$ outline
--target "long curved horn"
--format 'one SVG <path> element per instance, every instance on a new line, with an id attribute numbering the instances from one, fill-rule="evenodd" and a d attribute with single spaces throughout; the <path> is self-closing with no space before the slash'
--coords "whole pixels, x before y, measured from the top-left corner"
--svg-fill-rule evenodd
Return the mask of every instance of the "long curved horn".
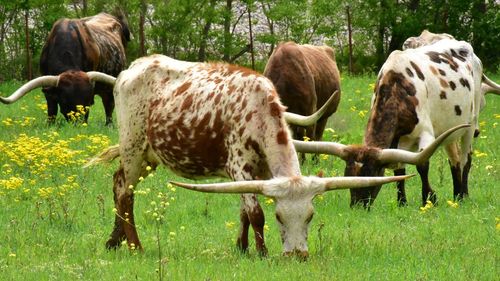
<path id="1" fill-rule="evenodd" d="M 297 152 L 309 153 L 334 155 L 339 157 L 345 160 L 347 158 L 348 154 L 347 150 L 348 146 L 338 143 L 332 142 L 316 141 L 312 142 L 308 142 L 293 140 L 293 143 Z"/>
<path id="2" fill-rule="evenodd" d="M 468 124 L 464 124 L 452 128 L 443 133 L 424 149 L 418 153 L 412 152 L 407 151 L 399 149 L 382 149 L 379 155 L 379 160 L 383 163 L 403 163 L 417 165 L 422 163 L 428 160 L 445 139 L 454 132 L 460 129 L 472 126 Z"/>
<path id="3" fill-rule="evenodd" d="M 242 193 L 253 193 L 262 194 L 263 187 L 266 181 L 262 180 L 253 180 L 249 181 L 226 182 L 222 183 L 202 184 L 180 183 L 182 182 L 169 181 L 173 184 L 191 190 L 209 193 L 231 193 L 235 194 Z"/>
<path id="4" fill-rule="evenodd" d="M 377 186 L 388 183 L 405 180 L 416 175 L 414 174 L 410 175 L 397 176 L 379 177 L 343 177 L 323 178 L 320 179 L 325 182 L 325 191 L 345 189 L 360 188 L 372 186 Z"/>
<path id="5" fill-rule="evenodd" d="M 107 74 L 101 72 L 93 71 L 88 71 L 87 74 L 90 80 L 93 81 L 102 82 L 107 84 L 114 85 L 116 80 L 116 78 Z"/>
<path id="6" fill-rule="evenodd" d="M 493 93 L 499 95 L 500 95 L 500 85 L 497 84 L 490 79 L 484 74 L 483 73 L 482 80 L 481 89 L 483 94 L 489 93 Z"/>
<path id="7" fill-rule="evenodd" d="M 49 75 L 47 76 L 42 76 L 34 79 L 28 82 L 15 91 L 13 94 L 8 97 L 4 98 L 5 97 L 0 97 L 0 102 L 6 104 L 10 104 L 15 102 L 31 91 L 39 87 L 52 87 L 57 86 L 59 80 L 59 76 L 53 76 Z"/>
<path id="8" fill-rule="evenodd" d="M 323 106 L 317 111 L 313 114 L 308 116 L 304 116 L 297 114 L 289 112 L 284 112 L 284 117 L 287 122 L 287 123 L 302 126 L 309 126 L 313 124 L 322 117 L 325 112 L 326 112 L 328 108 L 335 100 L 339 92 L 337 89 L 331 96 Z"/>

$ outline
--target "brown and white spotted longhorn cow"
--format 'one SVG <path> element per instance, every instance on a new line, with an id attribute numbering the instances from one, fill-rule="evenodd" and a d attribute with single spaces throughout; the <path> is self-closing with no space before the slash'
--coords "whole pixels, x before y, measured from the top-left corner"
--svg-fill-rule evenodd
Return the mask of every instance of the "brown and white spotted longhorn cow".
<path id="1" fill-rule="evenodd" d="M 298 160 L 285 119 L 285 111 L 270 80 L 255 72 L 236 66 L 218 63 L 196 63 L 180 61 L 161 55 L 154 55 L 137 60 L 117 78 L 114 90 L 119 130 L 119 145 L 110 148 L 91 162 L 108 161 L 120 156 L 120 166 L 114 175 L 114 198 L 117 211 L 114 229 L 107 243 L 108 248 L 118 247 L 126 238 L 130 247 L 142 248 L 135 226 L 133 207 L 134 195 L 130 185 L 136 186 L 141 175 L 145 175 L 147 165 L 153 167 L 163 164 L 179 175 L 189 178 L 217 176 L 225 177 L 238 181 L 229 183 L 200 185 L 175 183 L 186 188 L 207 192 L 242 194 L 240 215 L 241 225 L 237 243 L 238 247 L 245 251 L 248 247 L 248 229 L 251 224 L 255 233 L 256 247 L 261 256 L 268 253 L 264 242 L 264 215 L 255 193 L 274 198 L 276 205 L 276 216 L 282 237 L 284 254 L 297 254 L 304 257 L 308 255 L 307 239 L 308 227 L 314 212 L 312 202 L 314 196 L 329 190 L 377 185 L 391 181 L 404 179 L 404 177 L 374 178 L 322 178 L 301 176 Z"/>
<path id="2" fill-rule="evenodd" d="M 363 146 L 347 146 L 336 143 L 310 143 L 294 142 L 297 150 L 303 152 L 336 154 L 346 161 L 345 175 L 368 176 L 382 175 L 386 167 L 390 167 L 396 162 L 390 157 L 383 157 L 379 154 L 380 149 L 395 148 L 412 151 L 424 149 L 439 136 L 451 128 L 463 124 L 470 124 L 469 128 L 454 133 L 444 145 L 449 158 L 454 186 L 453 193 L 455 198 L 459 199 L 468 195 L 468 175 L 471 165 L 471 146 L 479 112 L 482 97 L 481 88 L 482 66 L 479 60 L 475 58 L 472 47 L 466 42 L 447 39 L 443 39 L 431 45 L 403 51 L 393 51 L 380 70 L 373 97 L 371 113 L 365 133 Z M 429 160 L 424 161 L 403 161 L 404 163 L 416 165 L 422 181 L 422 201 L 424 205 L 427 200 L 436 201 L 436 196 L 428 181 Z M 368 207 L 378 194 L 380 186 L 351 190 L 351 205 L 361 203 Z M 403 184 L 398 183 L 398 200 L 402 205 L 407 202 Z M 405 169 L 397 168 L 394 174 L 405 174 Z"/>

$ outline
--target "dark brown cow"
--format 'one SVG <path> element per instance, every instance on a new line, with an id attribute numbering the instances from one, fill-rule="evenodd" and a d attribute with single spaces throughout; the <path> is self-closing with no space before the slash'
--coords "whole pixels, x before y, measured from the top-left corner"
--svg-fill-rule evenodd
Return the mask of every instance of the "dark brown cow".
<path id="1" fill-rule="evenodd" d="M 336 91 L 335 101 L 329 107 L 326 113 L 312 126 L 306 127 L 304 132 L 304 127 L 290 125 L 294 139 L 303 140 L 305 136 L 314 141 L 321 140 L 328 119 L 337 109 L 340 99 L 340 75 L 335 60 L 334 50 L 327 46 L 298 45 L 292 42 L 286 42 L 279 45 L 272 54 L 265 68 L 264 75 L 270 79 L 274 84 L 282 102 L 287 107 L 287 111 L 303 115 L 310 115 L 323 105 Z"/>
<path id="2" fill-rule="evenodd" d="M 47 110 L 49 123 L 54 121 L 59 107 L 60 112 L 68 119 L 70 111 L 77 112 L 77 105 L 81 105 L 87 108 L 94 103 L 94 92 L 101 97 L 106 115 L 106 124 L 111 124 L 114 105 L 112 89 L 109 85 L 99 83 L 92 85 L 85 72 L 90 71 L 99 71 L 116 77 L 126 66 L 125 46 L 130 39 L 130 35 L 126 21 L 105 13 L 101 13 L 95 16 L 78 19 L 60 19 L 54 24 L 43 49 L 40 59 L 40 69 L 42 74 L 46 76 L 59 76 L 56 83 L 44 83 L 43 91 L 47 102 Z M 28 92 L 19 93 L 15 96 L 0 99 L 4 103 L 13 103 Z M 87 122 L 88 115 L 88 109 L 84 117 Z"/>

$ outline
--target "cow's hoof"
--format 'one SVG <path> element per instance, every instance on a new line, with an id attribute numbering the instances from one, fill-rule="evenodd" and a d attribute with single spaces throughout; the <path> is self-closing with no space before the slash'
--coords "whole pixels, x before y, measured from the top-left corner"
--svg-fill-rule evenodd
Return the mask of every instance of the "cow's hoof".
<path id="1" fill-rule="evenodd" d="M 259 257 L 262 258 L 266 258 L 268 255 L 268 251 L 266 247 L 264 246 L 263 248 L 259 249 L 257 249 Z"/>
<path id="2" fill-rule="evenodd" d="M 118 249 L 121 245 L 122 244 L 120 240 L 118 239 L 116 239 L 110 238 L 106 243 L 105 245 L 107 250 L 114 250 Z"/>

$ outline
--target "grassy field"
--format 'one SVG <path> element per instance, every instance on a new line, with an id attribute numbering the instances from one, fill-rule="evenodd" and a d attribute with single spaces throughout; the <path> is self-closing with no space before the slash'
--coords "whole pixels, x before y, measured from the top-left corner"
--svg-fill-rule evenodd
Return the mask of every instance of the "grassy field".
<path id="1" fill-rule="evenodd" d="M 104 246 L 113 224 L 112 175 L 118 163 L 82 169 L 82 163 L 104 148 L 117 142 L 117 129 L 105 127 L 103 109 L 99 97 L 92 108 L 88 125 L 73 125 L 60 120 L 56 126 L 46 126 L 45 101 L 39 90 L 15 104 L 0 107 L 0 280 L 153 280 L 162 278 L 170 280 L 498 280 L 500 273 L 500 200 L 498 187 L 500 180 L 499 150 L 500 126 L 500 97 L 487 96 L 487 105 L 481 116 L 481 136 L 475 140 L 473 163 L 470 178 L 470 198 L 457 204 L 453 203 L 451 175 L 443 151 L 439 151 L 431 161 L 431 183 L 437 192 L 439 205 L 421 210 L 419 177 L 411 178 L 407 183 L 408 207 L 397 208 L 395 184 L 383 188 L 371 211 L 348 208 L 349 191 L 330 192 L 315 199 L 316 214 L 311 224 L 309 240 L 310 258 L 306 263 L 281 256 L 281 244 L 275 219 L 273 203 L 264 197 L 260 200 L 267 216 L 266 235 L 269 257 L 259 258 L 252 243 L 248 254 L 240 254 L 234 246 L 239 222 L 239 196 L 196 193 L 169 186 L 168 180 L 184 180 L 161 168 L 142 181 L 137 190 L 135 211 L 139 234 L 145 249 L 145 253 L 130 252 L 125 246 L 116 251 L 107 251 Z M 342 78 L 343 95 L 339 111 L 331 120 L 324 139 L 361 144 L 375 76 Z M 322 170 L 328 176 L 343 174 L 343 161 L 331 157 L 322 157 L 318 165 L 306 161 L 302 168 L 304 174 L 315 174 Z M 9 82 L 0 85 L 0 95 L 7 96 L 21 83 Z M 408 167 L 408 173 L 416 173 L 415 167 Z M 499 82 L 500 75 L 490 75 Z"/>

